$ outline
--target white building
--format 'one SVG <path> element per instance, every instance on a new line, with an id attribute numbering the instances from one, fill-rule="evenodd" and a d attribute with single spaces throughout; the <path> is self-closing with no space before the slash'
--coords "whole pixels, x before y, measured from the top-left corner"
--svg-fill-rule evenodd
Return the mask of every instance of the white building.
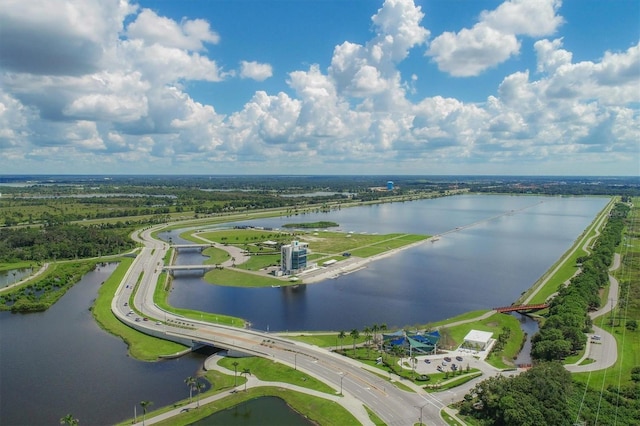
<path id="1" fill-rule="evenodd" d="M 308 243 L 305 243 L 297 241 L 292 241 L 291 244 L 281 246 L 281 268 L 284 274 L 288 274 L 297 273 L 305 269 L 307 265 Z"/>
<path id="2" fill-rule="evenodd" d="M 464 338 L 464 342 L 462 346 L 466 348 L 469 348 L 481 351 L 485 349 L 488 345 L 491 339 L 493 334 L 492 332 L 488 332 L 476 330 L 471 330 Z"/>

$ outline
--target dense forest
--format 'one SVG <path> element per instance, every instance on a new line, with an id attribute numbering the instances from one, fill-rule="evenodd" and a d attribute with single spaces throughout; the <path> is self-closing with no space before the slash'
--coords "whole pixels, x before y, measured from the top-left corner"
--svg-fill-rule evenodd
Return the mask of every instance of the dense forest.
<path id="1" fill-rule="evenodd" d="M 569 409 L 568 397 L 572 382 L 570 373 L 558 361 L 538 364 L 522 374 L 513 377 L 499 376 L 492 377 L 479 383 L 464 397 L 464 401 L 460 405 L 460 413 L 475 417 L 481 425 L 507 425 L 528 426 L 551 425 L 573 425 Z"/>
<path id="2" fill-rule="evenodd" d="M 14 229 L 0 228 L 0 262 L 5 263 L 24 261 L 40 262 L 51 259 L 55 260 L 85 258 L 95 257 L 121 253 L 135 246 L 129 235 L 133 228 L 126 226 L 109 225 L 93 226 L 67 225 L 55 225 L 53 226 L 20 228 Z"/>

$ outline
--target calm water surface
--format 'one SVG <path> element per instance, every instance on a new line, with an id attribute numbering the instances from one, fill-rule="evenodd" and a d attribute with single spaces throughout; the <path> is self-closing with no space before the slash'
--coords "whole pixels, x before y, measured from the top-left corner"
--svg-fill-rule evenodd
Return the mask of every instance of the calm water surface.
<path id="1" fill-rule="evenodd" d="M 351 232 L 386 233 L 399 232 L 442 235 L 437 242 L 424 244 L 369 264 L 365 270 L 307 286 L 251 289 L 209 285 L 199 276 L 176 274 L 171 300 L 171 305 L 238 316 L 250 320 L 253 328 L 272 331 L 289 330 L 345 330 L 383 323 L 399 327 L 436 321 L 469 311 L 511 304 L 560 258 L 609 200 L 604 198 L 564 198 L 556 197 L 467 195 L 406 203 L 388 204 L 347 209 L 326 213 L 316 213 L 290 217 L 250 221 L 242 224 L 279 228 L 286 223 L 330 220 L 339 223 L 341 230 Z M 195 264 L 203 262 L 202 254 L 184 251 L 178 257 L 178 263 Z M 176 242 L 179 231 L 164 236 Z"/>
<path id="2" fill-rule="evenodd" d="M 154 363 L 141 362 L 128 357 L 126 345 L 122 341 L 99 328 L 89 310 L 101 283 L 116 269 L 114 264 L 89 273 L 46 312 L 23 315 L 0 312 L 0 425 L 58 425 L 61 417 L 71 413 L 84 425 L 100 425 L 116 423 L 134 415 L 134 405 L 143 400 L 153 400 L 155 408 L 188 397 L 188 389 L 182 380 L 196 374 L 204 359 L 204 355 L 192 354 L 179 359 Z"/>

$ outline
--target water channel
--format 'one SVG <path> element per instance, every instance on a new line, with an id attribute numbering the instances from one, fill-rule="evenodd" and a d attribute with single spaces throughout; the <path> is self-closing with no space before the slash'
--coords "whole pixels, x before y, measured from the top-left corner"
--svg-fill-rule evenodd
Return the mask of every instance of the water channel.
<path id="1" fill-rule="evenodd" d="M 427 243 L 370 264 L 364 270 L 321 283 L 293 288 L 242 289 L 209 285 L 199 276 L 177 276 L 171 299 L 172 304 L 243 317 L 251 321 L 254 328 L 277 330 L 346 330 L 376 323 L 403 326 L 447 318 L 466 311 L 510 304 L 560 257 L 606 204 L 607 198 L 586 198 L 483 196 L 470 195 L 407 203 L 378 205 L 251 222 L 258 226 L 281 227 L 284 223 L 329 220 L 339 223 L 343 231 L 388 233 L 397 232 L 441 234 L 454 229 L 434 243 Z M 60 418 L 69 413 L 80 419 L 82 424 L 111 424 L 133 416 L 134 406 L 142 400 L 152 400 L 156 408 L 189 396 L 184 378 L 197 374 L 206 355 L 192 354 L 175 360 L 152 363 L 139 362 L 127 356 L 125 343 L 101 330 L 94 320 L 89 309 L 100 285 L 115 268 L 108 265 L 88 274 L 47 312 L 27 315 L 0 313 L 0 424 L 15 425 L 58 424 Z M 178 257 L 181 263 L 199 263 L 202 255 L 186 252 Z M 178 242 L 178 232 L 172 232 L 172 240 Z"/>

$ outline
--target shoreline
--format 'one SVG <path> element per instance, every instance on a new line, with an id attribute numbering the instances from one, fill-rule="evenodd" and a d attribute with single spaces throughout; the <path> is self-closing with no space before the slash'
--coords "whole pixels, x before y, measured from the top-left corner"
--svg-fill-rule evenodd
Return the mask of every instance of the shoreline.
<path id="1" fill-rule="evenodd" d="M 314 284 L 329 279 L 335 279 L 341 276 L 356 272 L 367 267 L 368 264 L 377 260 L 397 254 L 399 252 L 412 248 L 430 241 L 433 242 L 438 240 L 440 236 L 432 236 L 432 237 L 403 246 L 366 258 L 354 257 L 337 263 L 328 267 L 322 267 L 295 275 L 302 279 L 302 284 Z"/>

